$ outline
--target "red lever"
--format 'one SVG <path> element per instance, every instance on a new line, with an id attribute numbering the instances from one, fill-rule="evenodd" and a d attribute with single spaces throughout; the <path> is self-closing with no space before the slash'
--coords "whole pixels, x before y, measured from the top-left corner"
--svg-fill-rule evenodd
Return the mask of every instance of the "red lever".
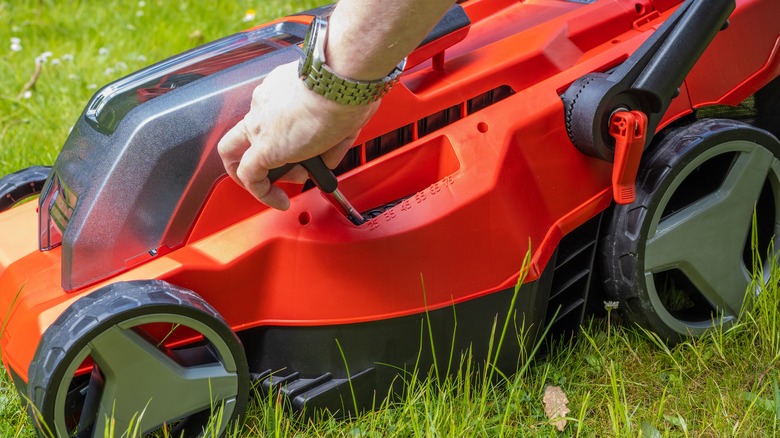
<path id="1" fill-rule="evenodd" d="M 645 146 L 648 123 L 647 115 L 639 111 L 618 111 L 612 115 L 610 125 L 610 134 L 615 140 L 615 149 L 612 182 L 614 200 L 619 204 L 627 204 L 635 201 L 635 182 L 642 153 Z"/>

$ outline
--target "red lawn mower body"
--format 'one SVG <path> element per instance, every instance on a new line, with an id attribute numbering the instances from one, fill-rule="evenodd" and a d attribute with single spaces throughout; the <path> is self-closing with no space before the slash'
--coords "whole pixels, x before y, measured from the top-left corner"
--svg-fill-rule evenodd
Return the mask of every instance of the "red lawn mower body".
<path id="1" fill-rule="evenodd" d="M 367 401 L 383 395 L 397 370 L 382 370 L 381 362 L 411 368 L 419 351 L 437 350 L 420 338 L 421 323 L 432 325 L 434 347 L 474 346 L 477 358 L 486 354 L 494 319 L 509 313 L 516 282 L 521 281 L 515 310 L 534 331 L 555 321 L 576 328 L 594 291 L 594 263 L 601 214 L 613 204 L 612 163 L 583 153 L 571 144 L 561 96 L 574 81 L 592 72 L 610 72 L 627 59 L 678 7 L 680 0 L 467 0 L 456 7 L 468 18 L 411 55 L 417 64 L 406 70 L 337 170 L 340 190 L 370 219 L 359 227 L 348 220 L 315 189 L 283 183 L 292 200 L 289 212 L 266 209 L 228 178 L 216 164 L 216 143 L 248 109 L 250 92 L 273 66 L 298 58 L 297 46 L 311 17 L 304 13 L 247 31 L 249 45 L 284 32 L 272 49 L 235 51 L 214 68 L 182 67 L 175 58 L 164 68 L 140 76 L 147 82 L 122 80 L 97 92 L 62 151 L 39 204 L 27 203 L 0 214 L 0 227 L 14 233 L 0 233 L 0 307 L 3 311 L 2 361 L 24 393 L 43 333 L 76 301 L 114 283 L 154 279 L 194 291 L 214 308 L 242 341 L 252 374 L 268 388 L 328 375 L 337 395 L 313 383 L 304 390 L 286 392 L 296 408 L 312 405 L 338 410 L 349 376 Z M 657 132 L 710 105 L 737 105 L 780 75 L 780 3 L 773 0 L 738 0 L 727 29 L 716 36 L 686 78 L 657 127 Z M 110 121 L 101 119 L 100 111 L 128 90 L 137 103 Z M 165 90 L 170 75 L 197 75 Z M 506 352 L 506 364 L 516 365 L 519 346 Z M 169 145 L 159 153 L 143 149 L 158 142 Z M 526 252 L 531 251 L 528 272 L 520 272 Z"/>

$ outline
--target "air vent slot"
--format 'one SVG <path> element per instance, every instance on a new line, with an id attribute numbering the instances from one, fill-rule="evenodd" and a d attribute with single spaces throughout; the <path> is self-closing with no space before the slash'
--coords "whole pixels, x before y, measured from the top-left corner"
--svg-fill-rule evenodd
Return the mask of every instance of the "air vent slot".
<path id="1" fill-rule="evenodd" d="M 513 90 L 508 85 L 502 85 L 458 104 L 426 116 L 421 119 L 355 146 L 350 149 L 334 172 L 338 175 L 361 166 L 369 162 L 439 130 L 467 116 L 492 105 L 514 94 Z"/>

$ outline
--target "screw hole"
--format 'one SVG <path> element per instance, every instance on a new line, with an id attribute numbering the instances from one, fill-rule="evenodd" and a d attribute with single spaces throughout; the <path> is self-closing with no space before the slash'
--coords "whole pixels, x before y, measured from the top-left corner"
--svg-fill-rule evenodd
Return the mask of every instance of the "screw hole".
<path id="1" fill-rule="evenodd" d="M 643 4 L 637 3 L 635 5 L 635 9 L 637 14 L 642 15 L 645 13 L 645 7 Z"/>
<path id="2" fill-rule="evenodd" d="M 301 212 L 298 218 L 300 224 L 304 226 L 309 224 L 310 223 L 312 218 L 310 213 L 308 212 Z"/>
<path id="3" fill-rule="evenodd" d="M 487 123 L 483 122 L 479 122 L 477 125 L 477 128 L 480 133 L 485 133 L 488 131 L 489 127 Z"/>

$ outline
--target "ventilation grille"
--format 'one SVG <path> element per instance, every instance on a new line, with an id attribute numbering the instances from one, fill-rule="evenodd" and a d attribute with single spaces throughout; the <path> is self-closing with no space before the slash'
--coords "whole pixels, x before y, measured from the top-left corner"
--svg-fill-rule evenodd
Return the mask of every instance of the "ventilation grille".
<path id="1" fill-rule="evenodd" d="M 509 86 L 503 85 L 458 104 L 427 116 L 417 121 L 367 141 L 350 149 L 334 172 L 337 175 L 347 172 L 395 150 L 467 116 L 498 102 L 514 94 L 513 90 Z"/>
<path id="2" fill-rule="evenodd" d="M 577 333 L 584 317 L 589 299 L 593 278 L 594 263 L 602 214 L 599 214 L 564 237 L 559 244 L 554 269 L 546 320 L 548 324 L 552 321 L 550 333 L 554 340 L 562 335 Z"/>

